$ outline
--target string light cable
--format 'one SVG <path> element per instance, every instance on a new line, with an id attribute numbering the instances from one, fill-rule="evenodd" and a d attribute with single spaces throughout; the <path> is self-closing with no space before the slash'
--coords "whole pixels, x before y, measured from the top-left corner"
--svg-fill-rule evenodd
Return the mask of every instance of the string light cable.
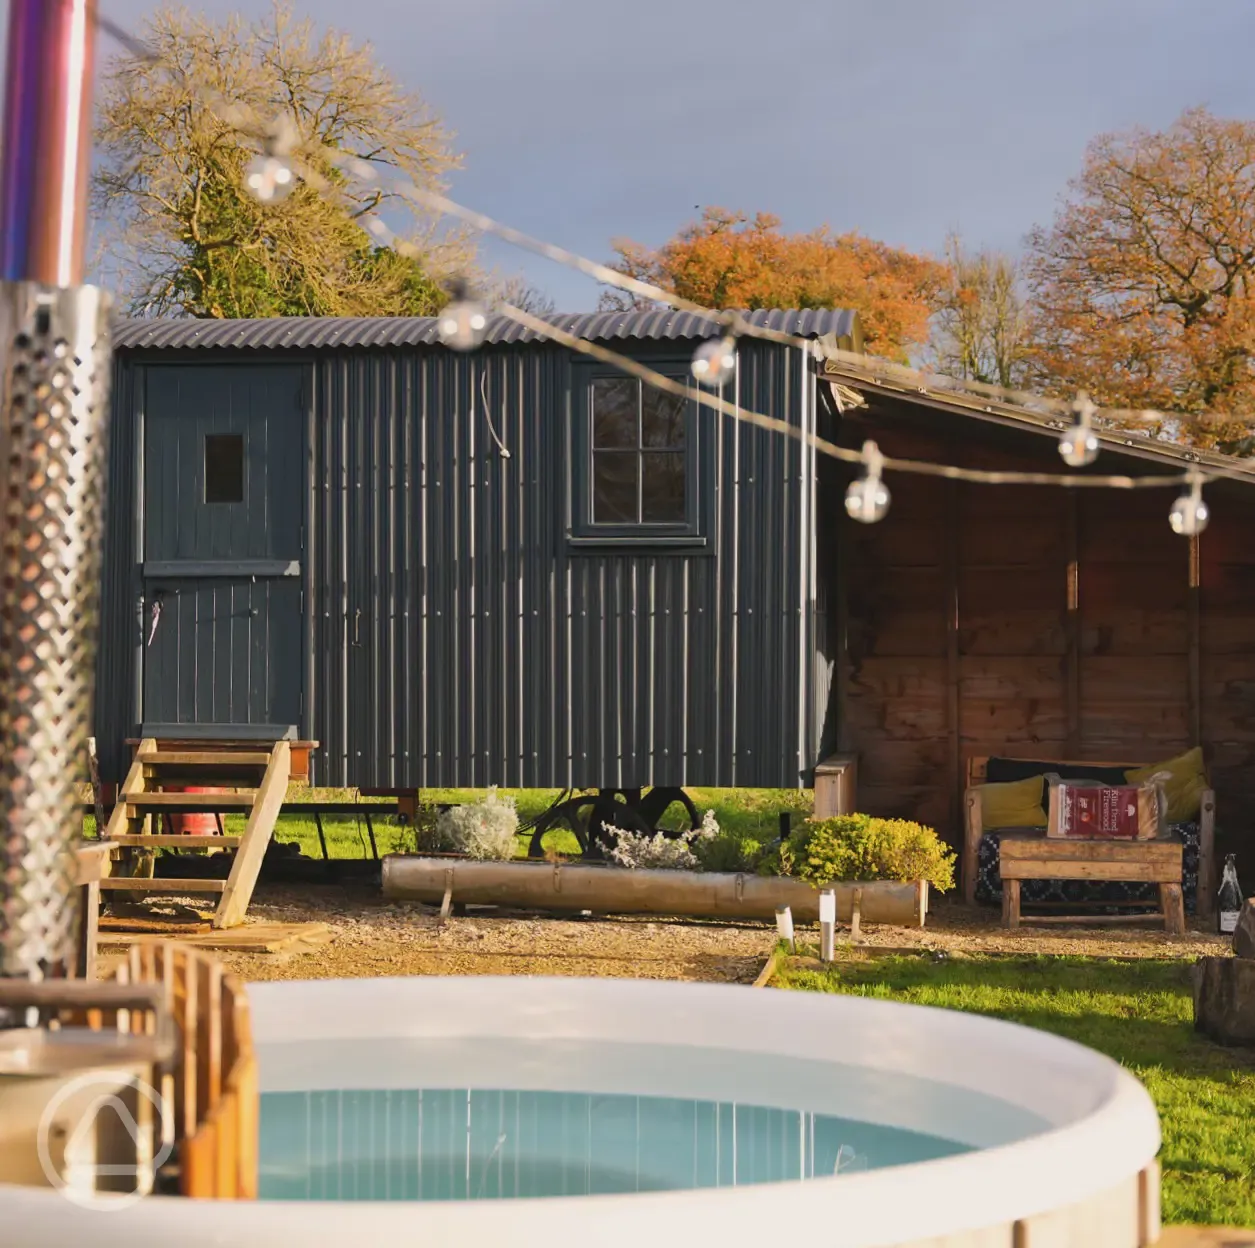
<path id="1" fill-rule="evenodd" d="M 386 170 L 389 191 L 429 211 L 444 215 L 624 292 L 701 316 L 725 328 L 724 342 L 746 336 L 813 352 L 816 341 L 769 326 L 754 324 L 736 310 L 715 310 L 557 245 L 534 237 Z M 941 389 L 965 392 L 1032 409 L 1058 418 L 1076 414 L 1076 402 L 970 379 L 958 379 L 827 346 L 823 353 L 831 360 L 893 382 L 922 389 Z M 295 143 L 283 133 L 290 123 L 285 119 L 260 123 L 251 109 L 225 100 L 221 95 L 188 84 L 223 122 L 259 144 L 279 160 L 287 160 L 293 172 L 317 191 L 333 191 L 330 182 L 295 154 Z M 1211 423 L 1215 418 L 1207 414 L 1165 412 L 1157 409 L 1101 408 L 1090 405 L 1091 419 L 1114 423 Z M 379 166 L 358 155 L 319 144 L 316 151 L 332 165 L 365 183 L 384 184 Z M 160 66 L 164 60 L 141 40 L 101 15 L 97 24 L 135 56 Z M 374 216 L 365 227 L 405 255 L 418 256 L 418 250 Z M 695 375 L 701 367 L 697 359 L 715 346 L 703 342 L 694 357 Z M 167 66 L 171 73 L 188 82 L 179 66 Z"/>
<path id="2" fill-rule="evenodd" d="M 1211 466 L 1206 474 L 1195 467 L 1183 474 L 1134 477 L 1122 475 L 1080 475 L 973 469 L 883 456 L 871 441 L 860 451 L 845 448 L 775 418 L 732 404 L 704 387 L 716 389 L 733 373 L 738 336 L 754 338 L 817 353 L 816 340 L 752 322 L 735 310 L 714 310 L 509 226 L 392 173 L 386 189 L 427 210 L 456 220 L 635 296 L 699 315 L 722 328 L 722 333 L 698 345 L 690 369 L 703 388 L 700 400 L 725 415 L 810 444 L 818 453 L 863 466 L 863 475 L 851 485 L 846 502 L 849 515 L 871 523 L 886 513 L 890 496 L 881 478 L 884 471 L 898 471 L 985 484 L 1051 485 L 1072 488 L 1159 488 L 1182 483 L 1188 486 L 1169 513 L 1172 529 L 1185 535 L 1201 531 L 1210 516 L 1201 489 L 1212 476 L 1235 476 L 1250 480 L 1248 471 Z M 1100 409 L 1082 392 L 1072 403 L 986 383 L 946 378 L 825 344 L 819 349 L 826 359 L 873 382 L 924 391 L 945 390 L 968 393 L 1027 408 L 1049 418 L 1071 417 L 1060 438 L 1060 455 L 1071 468 L 1093 464 L 1100 446 L 1093 421 L 1162 423 L 1211 419 L 1149 410 Z M 195 87 L 201 101 L 225 124 L 257 143 L 261 151 L 245 172 L 246 187 L 263 203 L 274 203 L 289 193 L 298 178 L 321 194 L 333 189 L 327 180 L 297 155 L 299 137 L 290 118 L 259 123 L 252 110 Z M 596 358 L 665 391 L 691 399 L 689 388 L 636 361 L 503 303 L 496 310 L 516 323 L 579 353 Z M 488 314 L 462 278 L 451 285 L 451 300 L 438 319 L 438 332 L 447 346 L 470 351 L 483 344 Z M 384 185 L 377 166 L 357 155 L 321 145 L 315 150 L 325 161 L 361 182 Z M 159 65 L 163 59 L 143 42 L 100 15 L 97 23 L 135 56 Z M 374 215 L 365 224 L 373 235 L 407 256 L 418 252 Z M 188 82 L 180 67 L 172 66 L 172 73 Z"/>
<path id="3" fill-rule="evenodd" d="M 1138 476 L 1118 475 L 1075 475 L 1015 470 L 985 470 L 877 455 L 879 471 L 896 471 L 990 485 L 1058 485 L 1080 488 L 1151 489 L 1186 484 L 1207 478 L 1195 469 L 1182 473 Z M 642 362 L 572 333 L 519 308 L 503 303 L 496 310 L 522 327 L 561 345 L 641 379 L 656 389 L 690 400 L 695 397 L 691 386 L 660 373 Z M 732 403 L 721 395 L 702 390 L 699 400 L 727 417 L 788 437 L 838 461 L 868 467 L 866 448 L 859 450 L 843 447 L 819 435 L 812 434 L 784 420 Z"/>

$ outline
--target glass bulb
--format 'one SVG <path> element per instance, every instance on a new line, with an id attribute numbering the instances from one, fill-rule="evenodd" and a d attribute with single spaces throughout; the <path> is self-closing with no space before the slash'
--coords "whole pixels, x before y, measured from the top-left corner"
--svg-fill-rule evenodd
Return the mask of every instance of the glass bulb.
<path id="1" fill-rule="evenodd" d="M 1189 537 L 1199 535 L 1206 527 L 1209 520 L 1209 508 L 1202 496 L 1201 483 L 1195 483 L 1189 492 L 1181 495 L 1175 502 L 1170 512 L 1169 519 L 1170 526 L 1176 534 Z"/>
<path id="2" fill-rule="evenodd" d="M 867 524 L 875 523 L 884 518 L 890 503 L 890 494 L 879 475 L 866 475 L 857 479 L 849 486 L 845 498 L 846 511 L 851 518 L 859 522 Z"/>
<path id="3" fill-rule="evenodd" d="M 256 157 L 250 162 L 245 172 L 245 186 L 255 199 L 264 204 L 278 203 L 292 191 L 296 179 L 291 164 L 283 157 L 262 154 Z"/>
<path id="4" fill-rule="evenodd" d="M 730 335 L 719 339 L 708 340 L 699 345 L 694 354 L 691 364 L 691 371 L 698 381 L 710 386 L 719 386 L 732 375 L 736 365 L 736 342 Z"/>
<path id="5" fill-rule="evenodd" d="M 439 314 L 438 333 L 444 344 L 460 351 L 468 351 L 479 347 L 484 339 L 487 326 L 487 317 L 484 307 L 474 299 L 462 298 L 451 303 Z"/>
<path id="6" fill-rule="evenodd" d="M 1099 441 L 1097 436 L 1087 423 L 1077 423 L 1065 431 L 1061 436 L 1059 444 L 1059 452 L 1065 463 L 1072 467 L 1079 468 L 1090 465 L 1097 459 L 1099 452 Z"/>

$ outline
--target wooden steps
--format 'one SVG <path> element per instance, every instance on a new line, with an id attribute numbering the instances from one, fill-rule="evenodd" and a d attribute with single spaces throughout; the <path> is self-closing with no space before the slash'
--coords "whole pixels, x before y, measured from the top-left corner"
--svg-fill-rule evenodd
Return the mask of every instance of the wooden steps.
<path id="1" fill-rule="evenodd" d="M 231 835 L 203 834 L 161 834 L 137 835 L 123 834 L 112 838 L 113 843 L 123 846 L 141 846 L 167 848 L 192 849 L 237 848 L 242 837 Z"/>
<path id="2" fill-rule="evenodd" d="M 173 767 L 180 766 L 195 768 L 204 767 L 221 768 L 256 767 L 264 770 L 270 765 L 271 755 L 265 752 L 255 752 L 207 750 L 202 752 L 147 750 L 141 749 L 135 757 L 139 761 L 148 765 Z"/>
<path id="3" fill-rule="evenodd" d="M 242 792 L 236 791 L 225 793 L 204 794 L 176 792 L 150 792 L 135 794 L 120 794 L 118 800 L 137 810 L 143 810 L 160 808 L 226 812 L 252 809 L 257 790 L 251 789 Z"/>
<path id="4" fill-rule="evenodd" d="M 243 922 L 292 772 L 290 743 L 279 741 L 265 753 L 253 743 L 246 749 L 230 749 L 209 741 L 203 750 L 181 745 L 176 749 L 159 749 L 156 740 L 141 740 L 102 837 L 117 845 L 113 874 L 101 881 L 102 891 L 129 894 L 221 893 L 212 926 L 221 930 Z M 235 855 L 228 879 L 159 879 L 139 872 L 140 850 L 220 848 Z M 183 834 L 151 830 L 152 822 L 172 813 L 248 813 L 243 835 Z M 187 786 L 228 791 L 191 793 L 178 791 Z"/>
<path id="5" fill-rule="evenodd" d="M 215 929 L 208 923 L 195 923 L 147 920 L 105 919 L 101 923 L 100 944 L 109 948 L 156 943 L 172 940 L 184 945 L 229 952 L 279 954 L 302 953 L 324 946 L 335 934 L 328 923 L 321 922 L 288 923 L 252 921 L 228 930 Z"/>
<path id="6" fill-rule="evenodd" d="M 102 891 L 133 891 L 181 895 L 187 893 L 223 893 L 228 882 L 219 879 L 191 878 L 186 879 L 160 878 L 135 878 L 121 876 L 102 879 L 99 884 Z"/>

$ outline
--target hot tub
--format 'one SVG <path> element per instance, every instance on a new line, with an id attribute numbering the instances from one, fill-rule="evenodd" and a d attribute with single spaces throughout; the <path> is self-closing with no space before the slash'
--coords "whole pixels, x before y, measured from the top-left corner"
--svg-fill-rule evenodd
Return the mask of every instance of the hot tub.
<path id="1" fill-rule="evenodd" d="M 1028 1229 L 1057 1243 L 1137 1248 L 1157 1235 L 1158 1118 L 1146 1090 L 1114 1061 L 1052 1035 L 969 1015 L 862 998 L 643 981 L 477 977 L 294 982 L 250 985 L 262 1094 L 261 1200 L 204 1204 L 157 1197 L 110 1212 L 79 1208 L 51 1190 L 0 1188 L 0 1223 L 12 1248 L 91 1240 L 94 1248 L 244 1244 L 279 1248 L 416 1243 L 440 1248 L 681 1245 L 762 1245 L 813 1233 L 832 1245 L 1012 1245 Z"/>

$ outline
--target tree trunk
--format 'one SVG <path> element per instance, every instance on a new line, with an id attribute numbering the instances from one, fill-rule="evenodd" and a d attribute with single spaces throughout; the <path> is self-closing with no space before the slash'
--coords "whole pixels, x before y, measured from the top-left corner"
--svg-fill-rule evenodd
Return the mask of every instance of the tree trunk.
<path id="1" fill-rule="evenodd" d="M 1195 1028 L 1219 1044 L 1231 1046 L 1248 1045 L 1255 1046 L 1255 958 L 1202 957 L 1192 968 Z"/>
<path id="2" fill-rule="evenodd" d="M 1255 959 L 1255 897 L 1250 897 L 1244 902 L 1233 938 L 1233 949 L 1236 956 L 1245 959 Z"/>

